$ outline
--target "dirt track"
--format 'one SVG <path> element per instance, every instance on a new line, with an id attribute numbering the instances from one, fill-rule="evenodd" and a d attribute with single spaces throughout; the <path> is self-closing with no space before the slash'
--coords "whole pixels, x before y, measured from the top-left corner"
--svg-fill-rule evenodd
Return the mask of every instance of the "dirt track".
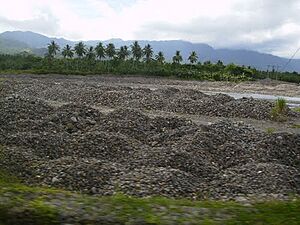
<path id="1" fill-rule="evenodd" d="M 289 111 L 288 123 L 276 123 L 271 121 L 270 114 L 273 104 L 268 101 L 249 99 L 236 100 L 226 95 L 221 94 L 213 96 L 206 95 L 198 90 L 224 89 L 237 84 L 179 81 L 163 79 L 134 77 L 96 76 L 89 77 L 52 75 L 36 76 L 38 75 L 4 76 L 1 86 L 0 109 L 0 145 L 5 146 L 0 166 L 16 174 L 30 184 L 46 185 L 80 191 L 88 193 L 105 195 L 120 191 L 137 196 L 160 195 L 175 197 L 210 198 L 233 198 L 241 195 L 272 196 L 279 198 L 283 195 L 300 193 L 300 142 L 299 129 L 291 126 L 299 124 L 299 114 Z M 244 90 L 259 87 L 257 83 L 244 83 L 237 86 Z M 287 92 L 297 96 L 298 86 L 290 85 Z M 277 94 L 282 95 L 280 88 L 275 88 Z M 274 128 L 270 133 L 265 132 L 269 128 Z"/>

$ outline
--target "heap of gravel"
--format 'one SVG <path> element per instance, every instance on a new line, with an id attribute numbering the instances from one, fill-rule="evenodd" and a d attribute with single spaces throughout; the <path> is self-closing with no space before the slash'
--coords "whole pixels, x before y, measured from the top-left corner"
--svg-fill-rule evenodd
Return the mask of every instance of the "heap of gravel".
<path id="1" fill-rule="evenodd" d="M 224 94 L 208 95 L 196 90 L 190 89 L 178 89 L 171 87 L 164 87 L 156 89 L 142 88 L 137 88 L 122 86 L 114 86 L 106 84 L 94 82 L 86 82 L 79 80 L 71 80 L 66 81 L 46 79 L 31 79 L 26 82 L 22 81 L 15 81 L 11 84 L 14 88 L 14 93 L 27 98 L 34 96 L 44 100 L 65 103 L 84 104 L 94 106 L 103 106 L 111 108 L 130 108 L 146 110 L 157 110 L 171 112 L 199 115 L 229 117 L 250 118 L 262 120 L 271 119 L 270 113 L 274 104 L 265 100 L 256 100 L 252 98 L 244 98 L 236 100 Z M 288 111 L 289 117 L 300 116 L 292 112 Z"/>
<path id="2" fill-rule="evenodd" d="M 1 87 L 0 110 L 0 145 L 5 146 L 0 152 L 0 167 L 14 173 L 28 183 L 51 186 L 93 194 L 109 195 L 118 191 L 137 196 L 161 195 L 173 197 L 210 198 L 232 198 L 242 195 L 300 194 L 300 136 L 296 134 L 267 134 L 245 124 L 222 121 L 207 126 L 195 124 L 189 120 L 166 116 L 150 117 L 139 110 L 157 110 L 187 114 L 228 117 L 252 118 L 262 120 L 270 119 L 270 112 L 274 103 L 246 98 L 236 100 L 224 94 L 208 95 L 192 89 L 162 88 L 155 89 L 118 86 L 111 86 L 95 82 L 87 82 L 78 79 L 70 80 L 35 79 L 17 80 L 4 82 Z M 112 112 L 100 113 L 101 107 L 116 108 Z M 300 116 L 289 111 L 289 116 Z"/>
<path id="3" fill-rule="evenodd" d="M 198 188 L 202 180 L 190 174 L 177 169 L 160 167 L 139 167 L 131 170 L 127 172 L 123 172 L 113 179 L 113 183 L 118 187 L 120 191 L 124 192 L 126 194 L 138 196 L 142 197 L 145 196 L 161 196 L 184 197 L 196 197 L 198 193 Z"/>
<path id="4" fill-rule="evenodd" d="M 207 196 L 215 198 L 222 198 L 230 196 L 235 196 L 243 194 L 246 195 L 250 195 L 259 193 L 268 194 L 288 193 L 292 193 L 297 189 L 299 194 L 300 183 L 300 179 L 299 168 L 298 170 L 294 167 L 289 167 L 281 164 L 265 163 L 258 163 L 250 163 L 240 166 L 233 167 L 225 170 L 217 176 L 218 178 L 209 183 L 209 186 L 207 186 L 202 189 L 202 193 Z M 203 190 L 208 187 L 210 187 L 206 190 Z"/>
<path id="5" fill-rule="evenodd" d="M 41 119 L 47 115 L 53 112 L 53 108 L 49 106 L 42 101 L 40 100 L 21 97 L 18 95 L 13 95 L 8 97 L 0 99 L 0 123 L 3 125 L 7 125 L 14 122 L 19 121 L 23 122 L 22 121 L 30 119 L 36 120 Z"/>
<path id="6" fill-rule="evenodd" d="M 256 130 L 252 127 L 243 123 L 224 121 L 209 125 L 197 125 L 188 120 L 174 117 L 151 117 L 138 110 L 124 108 L 120 107 L 114 111 L 104 114 L 85 104 L 70 104 L 59 107 L 51 107 L 43 101 L 15 96 L 0 99 L 0 145 L 6 146 L 1 150 L 0 167 L 16 174 L 29 184 L 37 184 L 63 188 L 92 194 L 107 195 L 120 191 L 128 194 L 140 196 L 161 195 L 172 197 L 211 198 L 230 198 L 242 195 L 263 194 L 300 194 L 300 136 L 296 134 L 267 134 Z M 193 96 L 188 101 L 197 101 L 201 96 L 208 97 L 198 91 L 184 91 L 173 89 L 167 89 L 158 91 L 167 95 L 185 94 Z M 232 104 L 232 98 L 222 95 L 218 95 L 219 101 L 223 106 Z M 239 100 L 251 105 L 253 100 Z M 153 93 L 152 89 L 146 92 Z"/>

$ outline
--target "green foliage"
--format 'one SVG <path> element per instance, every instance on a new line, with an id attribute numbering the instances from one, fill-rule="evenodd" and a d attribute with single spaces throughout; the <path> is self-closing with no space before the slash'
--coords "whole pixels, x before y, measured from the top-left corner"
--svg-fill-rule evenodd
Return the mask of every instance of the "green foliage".
<path id="1" fill-rule="evenodd" d="M 79 58 L 82 58 L 86 53 L 86 51 L 85 46 L 83 42 L 79 42 L 79 43 L 75 45 L 74 49 L 76 54 Z"/>
<path id="2" fill-rule="evenodd" d="M 63 49 L 62 52 L 63 57 L 65 58 L 70 57 L 68 58 L 73 58 L 74 54 L 74 53 L 71 46 L 67 44 Z"/>
<path id="3" fill-rule="evenodd" d="M 272 134 L 277 130 L 275 128 L 269 127 L 271 128 L 267 128 L 266 131 L 268 134 Z"/>
<path id="4" fill-rule="evenodd" d="M 86 56 L 87 60 L 91 61 L 95 60 L 96 56 L 95 52 L 94 54 L 94 49 L 91 45 L 88 49 L 87 51 L 86 49 Z"/>
<path id="5" fill-rule="evenodd" d="M 139 74 L 155 76 L 170 76 L 182 79 L 187 79 L 220 81 L 224 80 L 229 81 L 238 81 L 249 80 L 250 78 L 244 75 L 234 75 L 224 71 L 225 70 L 215 64 L 205 65 L 194 65 L 165 63 L 165 59 L 163 53 L 159 52 L 156 56 L 154 61 L 150 56 L 153 54 L 148 55 L 149 59 L 146 62 L 136 61 L 136 58 L 128 60 L 130 51 L 124 45 L 118 52 L 118 57 L 114 57 L 116 52 L 112 44 L 106 51 L 107 56 L 112 60 L 96 60 L 96 50 L 90 47 L 87 52 L 85 48 L 84 50 L 85 57 L 69 58 L 71 57 L 61 58 L 43 58 L 30 55 L 0 55 L 0 73 L 23 73 L 46 74 L 77 74 L 81 75 L 96 74 Z M 151 45 L 149 49 L 151 51 Z"/>
<path id="6" fill-rule="evenodd" d="M 276 106 L 275 106 L 278 110 L 279 113 L 284 113 L 284 111 L 285 111 L 287 107 L 287 103 L 285 99 L 281 98 L 278 98 L 276 102 Z"/>
<path id="7" fill-rule="evenodd" d="M 145 56 L 145 60 L 147 63 L 151 62 L 153 54 L 153 50 L 151 46 L 149 45 L 151 44 L 149 44 L 145 46 L 143 50 L 143 55 Z"/>
<path id="8" fill-rule="evenodd" d="M 182 56 L 181 55 L 180 51 L 176 51 L 176 52 L 172 59 L 173 59 L 173 63 L 176 64 L 180 64 L 183 60 Z"/>
<path id="9" fill-rule="evenodd" d="M 106 51 L 106 55 L 110 58 L 108 59 L 113 59 L 116 53 L 116 51 L 115 47 L 113 43 L 109 43 L 107 46 Z"/>
<path id="10" fill-rule="evenodd" d="M 286 121 L 287 117 L 287 112 L 288 108 L 286 100 L 282 98 L 278 98 L 275 103 L 275 106 L 272 108 L 271 113 L 271 117 L 273 120 L 280 121 Z"/>
<path id="11" fill-rule="evenodd" d="M 88 74 L 139 74 L 161 76 L 170 76 L 182 79 L 208 80 L 215 81 L 230 81 L 237 82 L 242 81 L 268 78 L 291 82 L 300 83 L 300 75 L 295 72 L 291 73 L 285 72 L 281 73 L 273 71 L 272 73 L 263 71 L 259 71 L 254 68 L 231 64 L 225 65 L 220 60 L 215 64 L 210 61 L 206 61 L 202 65 L 199 61 L 196 65 L 198 58 L 196 51 L 192 51 L 188 59 L 191 64 L 181 64 L 183 59 L 179 50 L 172 58 L 174 64 L 165 63 L 165 58 L 163 52 L 159 51 L 153 60 L 153 48 L 148 44 L 142 49 L 137 40 L 130 46 L 131 50 L 126 46 L 122 46 L 117 51 L 113 43 L 109 43 L 105 48 L 102 43 L 98 43 L 95 48 L 91 46 L 87 49 L 83 42 L 76 43 L 74 50 L 68 44 L 64 47 L 61 53 L 64 59 L 60 57 L 54 58 L 61 48 L 53 41 L 48 46 L 48 52 L 45 58 L 38 57 L 34 56 L 29 53 L 24 53 L 17 55 L 0 55 L 0 73 L 22 73 L 49 74 L 53 73 L 68 74 L 79 74 L 83 75 Z M 146 63 L 142 63 L 140 60 L 143 56 Z M 77 58 L 73 59 L 75 51 Z M 132 53 L 132 59 L 129 58 Z M 106 58 L 107 56 L 108 60 L 102 60 Z"/>
<path id="12" fill-rule="evenodd" d="M 300 218 L 300 200 L 280 201 L 272 201 L 261 203 L 254 203 L 246 206 L 233 202 L 209 201 L 194 201 L 186 199 L 172 199 L 161 197 L 139 198 L 127 196 L 120 193 L 113 196 L 97 197 L 76 194 L 63 191 L 40 188 L 27 187 L 20 184 L 6 183 L 0 182 L 0 197 L 3 201 L 0 202 L 0 224 L 12 224 L 16 225 L 27 224 L 61 224 L 67 222 L 62 220 L 62 215 L 69 215 L 71 211 L 72 218 L 76 218 L 79 224 L 149 224 L 157 225 L 172 224 L 185 224 L 242 225 L 257 224 L 280 225 L 294 225 L 299 224 Z M 85 219 L 81 215 L 87 215 Z M 100 217 L 104 220 L 99 222 Z"/>
<path id="13" fill-rule="evenodd" d="M 300 124 L 294 124 L 290 127 L 296 129 L 300 129 Z"/>
<path id="14" fill-rule="evenodd" d="M 36 187 L 29 187 L 22 184 L 14 177 L 0 170 L 0 224 L 14 225 L 29 224 L 39 225 L 40 224 L 61 224 L 67 222 L 62 220 L 62 215 L 66 215 L 71 212 L 72 218 L 76 217 L 79 224 L 121 224 L 151 224 L 155 225 L 172 224 L 187 224 L 242 225 L 257 224 L 280 225 L 294 225 L 299 224 L 300 218 L 300 199 L 282 201 L 272 201 L 261 203 L 252 203 L 246 206 L 233 202 L 211 201 L 195 201 L 187 199 L 173 199 L 161 197 L 140 198 L 127 196 L 118 192 L 115 196 L 96 197 L 67 192 L 67 191 Z M 89 217 L 76 216 L 78 212 Z M 100 218 L 104 218 L 103 222 L 95 221 Z"/>
<path id="15" fill-rule="evenodd" d="M 197 54 L 194 50 L 193 53 L 192 51 L 189 57 L 188 56 L 188 60 L 189 60 L 191 64 L 195 64 L 197 62 L 198 58 Z"/>
<path id="16" fill-rule="evenodd" d="M 55 42 L 56 41 L 51 41 L 51 42 L 48 46 L 48 51 L 47 55 L 49 58 L 53 58 L 60 50 L 59 44 L 58 46 Z"/>
<path id="17" fill-rule="evenodd" d="M 159 51 L 157 55 L 155 57 L 156 61 L 160 64 L 161 64 L 161 65 L 165 63 L 165 58 L 163 52 Z"/>
<path id="18" fill-rule="evenodd" d="M 143 55 L 143 51 L 138 42 L 139 41 L 134 41 L 132 45 L 131 46 L 131 52 L 133 56 L 133 59 L 136 61 L 140 61 L 140 59 L 141 59 Z"/>
<path id="19" fill-rule="evenodd" d="M 100 60 L 104 58 L 105 58 L 105 49 L 102 43 L 100 41 L 95 48 L 95 50 L 97 58 L 101 59 Z"/>
<path id="20" fill-rule="evenodd" d="M 126 60 L 130 55 L 130 51 L 129 51 L 127 46 L 121 46 L 117 54 L 118 54 L 118 59 L 122 60 Z"/>
<path id="21" fill-rule="evenodd" d="M 165 63 L 165 58 L 163 52 L 158 52 L 153 59 L 153 50 L 151 46 L 147 45 L 142 49 L 136 40 L 131 46 L 131 52 L 127 46 L 121 46 L 117 51 L 113 43 L 109 43 L 105 48 L 101 42 L 94 49 L 92 46 L 87 49 L 83 42 L 76 44 L 74 48 L 74 53 L 71 46 L 67 45 L 63 48 L 62 53 L 63 58 L 55 56 L 59 50 L 59 46 L 55 42 L 51 42 L 48 47 L 49 51 L 46 58 L 37 57 L 29 54 L 9 55 L 0 55 L 0 73 L 22 73 L 49 74 L 53 73 L 68 74 L 79 74 L 83 75 L 88 74 L 138 74 L 160 76 L 170 76 L 182 79 L 207 80 L 214 81 L 231 81 L 236 82 L 248 80 L 261 79 L 266 78 L 268 74 L 250 67 L 239 66 L 234 64 L 224 65 L 220 60 L 215 64 L 209 61 L 207 61 L 202 64 L 200 62 L 196 64 L 198 58 L 197 53 L 193 51 L 188 59 L 191 64 L 180 64 L 183 60 L 180 51 L 177 51 L 173 58 L 173 64 Z M 300 82 L 300 76 L 296 73 L 289 74 L 283 73 L 275 76 L 277 78 L 285 81 Z M 139 61 L 143 56 L 146 63 Z M 77 58 L 73 58 L 75 51 Z M 109 60 L 103 60 L 106 56 Z M 132 52 L 132 59 L 129 58 Z"/>

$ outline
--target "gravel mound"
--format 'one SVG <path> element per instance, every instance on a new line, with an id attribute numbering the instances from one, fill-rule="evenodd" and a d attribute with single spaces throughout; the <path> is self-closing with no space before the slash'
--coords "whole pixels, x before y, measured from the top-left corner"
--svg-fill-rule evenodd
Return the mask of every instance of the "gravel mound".
<path id="1" fill-rule="evenodd" d="M 279 164 L 267 163 L 250 163 L 241 166 L 230 168 L 221 173 L 218 174 L 218 179 L 216 179 L 209 184 L 209 187 L 217 191 L 211 192 L 211 189 L 207 190 L 207 193 L 211 193 L 214 198 L 220 198 L 223 196 L 227 196 L 236 197 L 242 194 L 248 195 L 260 193 L 269 194 L 273 194 L 300 193 L 300 175 L 299 170 L 293 167 L 289 167 L 284 165 Z"/>
<path id="2" fill-rule="evenodd" d="M 92 158 L 66 157 L 44 162 L 35 168 L 35 179 L 32 181 L 41 185 L 45 185 L 62 188 L 94 194 L 98 194 L 100 193 L 104 195 L 113 194 L 114 188 L 110 180 L 118 174 L 127 170 L 120 164 L 104 161 L 99 160 Z"/>
<path id="3" fill-rule="evenodd" d="M 274 104 L 268 101 L 262 100 L 256 100 L 252 98 L 244 98 L 236 100 L 229 96 L 224 94 L 208 95 L 196 90 L 190 89 L 179 89 L 171 87 L 163 87 L 154 89 L 144 88 L 135 88 L 127 86 L 115 86 L 107 84 L 90 82 L 85 82 L 78 80 L 70 80 L 67 82 L 59 80 L 53 81 L 49 79 L 44 80 L 40 79 L 32 79 L 26 83 L 15 81 L 10 85 L 14 87 L 15 94 L 29 98 L 33 96 L 37 96 L 41 99 L 55 102 L 102 106 L 113 108 L 131 108 L 145 110 L 157 110 L 171 112 L 199 115 L 229 117 L 250 118 L 262 120 L 271 120 L 270 112 Z M 299 113 L 288 111 L 290 117 L 298 117 Z"/>
<path id="4" fill-rule="evenodd" d="M 179 149 L 174 150 L 171 148 L 153 147 L 155 148 L 149 148 L 148 150 L 135 152 L 128 161 L 130 168 L 136 168 L 149 166 L 152 167 L 156 167 L 171 168 L 180 170 L 193 175 L 197 177 L 200 177 L 204 179 L 209 179 L 214 174 L 218 172 L 218 168 L 213 165 L 212 161 L 209 160 L 209 156 L 206 154 L 197 153 L 193 153 L 182 150 L 177 150 Z"/>
<path id="5" fill-rule="evenodd" d="M 300 176 L 299 160 L 300 154 L 299 135 L 281 134 L 268 134 L 259 132 L 252 127 L 241 122 L 223 121 L 209 125 L 197 125 L 188 120 L 171 117 L 156 117 L 152 118 L 139 111 L 127 109 L 118 109 L 105 115 L 87 107 L 81 107 L 71 104 L 58 108 L 55 112 L 37 120 L 27 120 L 21 127 L 29 123 L 34 132 L 22 132 L 10 133 L 1 139 L 1 144 L 5 146 L 0 162 L 0 166 L 18 175 L 28 183 L 51 186 L 93 194 L 109 195 L 119 191 L 132 195 L 142 196 L 159 195 L 172 197 L 211 198 L 233 198 L 241 195 L 264 194 L 299 194 Z M 79 125 L 71 133 L 65 125 L 71 121 L 73 116 L 77 118 L 73 122 Z M 53 125 L 42 128 L 42 124 L 49 124 Z M 96 122 L 91 124 L 86 120 L 92 120 Z M 28 122 L 36 121 L 35 126 Z M 2 123 L 1 130 L 6 127 Z"/>
<path id="6" fill-rule="evenodd" d="M 102 120 L 104 117 L 104 115 L 98 111 L 92 108 L 85 105 L 72 104 L 68 104 L 58 108 L 55 113 L 51 115 L 47 118 L 47 122 L 49 123 L 58 125 L 57 129 L 60 130 L 65 130 L 70 133 L 76 132 L 79 130 L 83 130 L 87 128 L 91 127 Z"/>
<path id="7" fill-rule="evenodd" d="M 53 108 L 48 105 L 42 101 L 39 100 L 20 97 L 19 95 L 13 95 L 2 99 L 4 98 L 0 98 L 0 122 L 2 125 L 6 125 L 10 123 L 15 121 L 28 120 L 28 119 L 35 120 L 41 119 L 46 116 L 50 113 L 53 112 Z"/>
<path id="8" fill-rule="evenodd" d="M 90 157 L 98 159 L 108 159 L 114 161 L 121 159 L 125 157 L 130 157 L 131 153 L 141 145 L 138 141 L 132 140 L 128 137 L 124 135 L 115 133 L 108 133 L 92 130 L 83 134 L 79 133 L 73 136 L 71 141 L 65 148 L 74 155 L 81 157 Z"/>
<path id="9" fill-rule="evenodd" d="M 0 146 L 4 146 L 0 151 L 0 167 L 17 175 L 27 183 L 57 187 L 92 194 L 109 195 L 119 191 L 138 196 L 161 195 L 172 197 L 211 198 L 233 198 L 240 195 L 300 194 L 300 136 L 296 134 L 269 134 L 261 132 L 246 124 L 224 120 L 208 125 L 199 125 L 189 120 L 176 117 L 164 116 L 161 112 L 158 117 L 151 113 L 144 113 L 146 109 L 199 115 L 254 118 L 263 120 L 268 119 L 272 103 L 250 99 L 235 100 L 227 95 L 221 94 L 211 96 L 195 90 L 188 89 L 162 88 L 156 89 L 106 86 L 95 83 L 73 82 L 50 82 L 49 86 L 42 80 L 36 80 L 33 86 L 30 82 L 24 84 L 18 83 L 14 84 L 14 94 L 9 93 L 4 97 L 0 97 Z M 101 107 L 112 107 L 116 109 L 100 112 Z M 48 103 L 50 101 L 59 101 L 57 105 Z M 38 94 L 39 99 L 32 95 Z"/>
<path id="10" fill-rule="evenodd" d="M 119 188 L 123 192 L 130 195 L 141 196 L 161 196 L 184 197 L 191 197 L 196 196 L 198 187 L 200 182 L 199 179 L 191 175 L 180 170 L 156 167 L 155 168 L 149 167 L 140 167 L 142 168 L 135 169 L 128 172 L 122 173 L 113 181 Z"/>

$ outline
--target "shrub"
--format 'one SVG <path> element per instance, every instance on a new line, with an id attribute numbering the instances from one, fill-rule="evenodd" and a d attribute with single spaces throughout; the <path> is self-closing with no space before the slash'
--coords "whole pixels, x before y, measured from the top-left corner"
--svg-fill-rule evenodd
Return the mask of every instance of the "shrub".
<path id="1" fill-rule="evenodd" d="M 275 106 L 272 108 L 271 113 L 271 118 L 276 121 L 282 122 L 287 120 L 288 108 L 286 100 L 282 98 L 278 98 L 275 103 Z"/>
<path id="2" fill-rule="evenodd" d="M 271 128 L 267 128 L 266 131 L 268 134 L 272 134 L 276 131 L 275 128 L 269 127 Z"/>

